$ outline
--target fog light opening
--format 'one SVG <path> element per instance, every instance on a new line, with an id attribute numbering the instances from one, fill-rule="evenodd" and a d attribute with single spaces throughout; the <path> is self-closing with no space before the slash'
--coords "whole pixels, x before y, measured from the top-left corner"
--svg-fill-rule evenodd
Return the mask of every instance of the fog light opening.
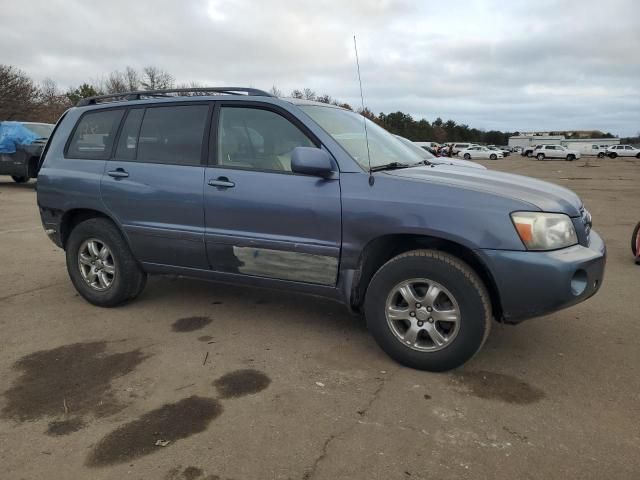
<path id="1" fill-rule="evenodd" d="M 581 270 L 576 271 L 571 281 L 571 291 L 575 296 L 579 296 L 584 293 L 587 287 L 588 283 L 587 275 L 585 271 L 581 269 Z"/>

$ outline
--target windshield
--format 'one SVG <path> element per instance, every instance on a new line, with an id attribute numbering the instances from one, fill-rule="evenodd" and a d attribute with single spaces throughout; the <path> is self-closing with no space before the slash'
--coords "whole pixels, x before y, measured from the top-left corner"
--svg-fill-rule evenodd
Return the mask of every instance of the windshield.
<path id="1" fill-rule="evenodd" d="M 23 126 L 35 133 L 40 138 L 44 138 L 48 139 L 49 138 L 54 127 L 55 126 L 50 124 L 32 123 L 24 123 Z"/>
<path id="2" fill-rule="evenodd" d="M 400 164 L 417 164 L 423 162 L 424 157 L 406 146 L 402 142 L 385 130 L 359 114 L 338 108 L 310 105 L 304 105 L 299 107 L 306 113 L 340 144 L 360 165 L 364 170 L 368 170 L 369 166 L 363 119 L 366 121 L 369 147 L 370 161 L 371 167 L 377 167 L 396 162 Z"/>

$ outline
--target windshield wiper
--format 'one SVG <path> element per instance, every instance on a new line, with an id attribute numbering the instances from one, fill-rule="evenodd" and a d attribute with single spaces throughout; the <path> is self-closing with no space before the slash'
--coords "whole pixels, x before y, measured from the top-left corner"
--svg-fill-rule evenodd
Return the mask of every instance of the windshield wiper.
<path id="1" fill-rule="evenodd" d="M 406 168 L 411 167 L 416 165 L 414 164 L 409 164 L 397 162 L 392 162 L 390 163 L 371 167 L 369 171 L 374 172 L 386 170 L 390 170 Z"/>

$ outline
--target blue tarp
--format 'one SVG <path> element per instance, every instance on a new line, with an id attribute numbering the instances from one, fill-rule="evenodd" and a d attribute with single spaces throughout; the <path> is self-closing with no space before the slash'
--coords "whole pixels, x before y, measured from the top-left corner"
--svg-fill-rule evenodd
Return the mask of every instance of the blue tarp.
<path id="1" fill-rule="evenodd" d="M 27 128 L 22 124 L 18 122 L 4 121 L 6 122 L 0 122 L 0 154 L 8 154 L 15 153 L 17 145 L 30 145 L 40 137 Z"/>

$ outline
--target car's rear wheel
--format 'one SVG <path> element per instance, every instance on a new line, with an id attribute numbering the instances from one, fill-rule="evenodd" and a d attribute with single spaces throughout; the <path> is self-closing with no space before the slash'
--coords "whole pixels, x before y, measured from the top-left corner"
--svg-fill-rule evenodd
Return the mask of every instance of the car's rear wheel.
<path id="1" fill-rule="evenodd" d="M 471 159 L 471 155 L 469 153 L 465 153 L 463 157 L 465 160 L 469 160 Z"/>
<path id="2" fill-rule="evenodd" d="M 617 157 L 617 153 L 613 152 L 609 154 L 609 157 L 613 159 Z"/>
<path id="3" fill-rule="evenodd" d="M 541 161 L 545 159 L 545 155 L 541 153 L 537 155 L 537 160 Z"/>
<path id="4" fill-rule="evenodd" d="M 496 160 L 497 158 L 498 157 L 494 154 L 491 154 L 490 157 L 491 160 Z"/>
<path id="5" fill-rule="evenodd" d="M 71 232 L 66 245 L 66 260 L 68 273 L 74 286 L 80 295 L 92 304 L 104 307 L 110 307 L 115 306 L 135 297 L 142 291 L 146 282 L 146 274 L 140 267 L 118 229 L 111 221 L 105 218 L 92 218 L 78 224 Z"/>
<path id="6" fill-rule="evenodd" d="M 469 266 L 452 255 L 434 250 L 417 250 L 402 254 L 390 260 L 376 272 L 367 290 L 365 301 L 365 311 L 368 327 L 380 347 L 391 357 L 403 365 L 422 370 L 443 371 L 458 367 L 470 359 L 482 346 L 489 334 L 492 318 L 490 301 L 486 289 L 478 276 Z"/>
<path id="7" fill-rule="evenodd" d="M 636 156 L 636 158 L 640 159 L 640 154 L 639 152 Z"/>
<path id="8" fill-rule="evenodd" d="M 605 154 L 601 152 L 597 154 L 598 158 L 604 158 L 605 156 Z"/>
<path id="9" fill-rule="evenodd" d="M 528 151 L 526 154 L 526 155 L 528 158 L 532 158 L 533 157 L 533 153 L 532 151 Z"/>
<path id="10" fill-rule="evenodd" d="M 567 154 L 566 160 L 569 161 L 574 161 L 576 159 L 575 155 L 571 154 L 569 154 L 568 156 Z"/>
<path id="11" fill-rule="evenodd" d="M 634 256 L 634 257 L 638 257 L 640 250 L 640 222 L 635 226 L 631 239 L 631 249 Z"/>
<path id="12" fill-rule="evenodd" d="M 29 181 L 29 177 L 25 176 L 12 176 L 12 179 L 17 183 L 25 183 Z"/>

